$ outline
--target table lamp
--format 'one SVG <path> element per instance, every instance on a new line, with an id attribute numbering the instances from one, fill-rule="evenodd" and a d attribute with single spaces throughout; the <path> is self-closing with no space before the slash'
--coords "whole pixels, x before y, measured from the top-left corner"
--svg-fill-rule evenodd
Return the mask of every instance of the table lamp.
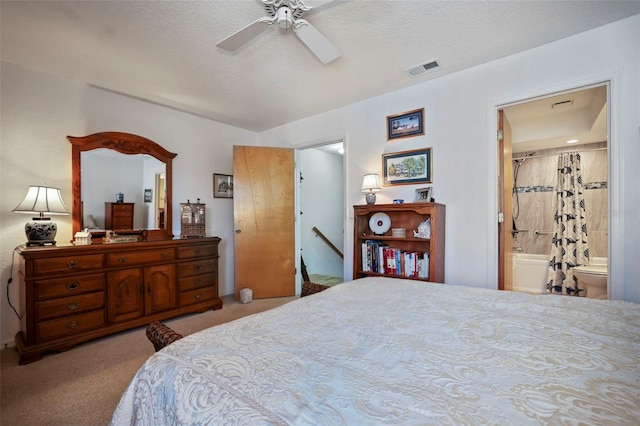
<path id="1" fill-rule="evenodd" d="M 375 204 L 376 198 L 375 192 L 381 191 L 379 180 L 379 175 L 375 173 L 369 174 L 364 174 L 361 192 L 366 193 L 366 200 L 367 204 Z"/>
<path id="2" fill-rule="evenodd" d="M 43 246 L 48 244 L 52 245 L 56 244 L 55 238 L 57 231 L 57 224 L 44 215 L 68 215 L 69 213 L 61 197 L 60 189 L 43 186 L 30 186 L 24 199 L 12 212 L 36 215 L 39 215 L 25 224 L 25 231 L 27 238 L 26 246 Z"/>

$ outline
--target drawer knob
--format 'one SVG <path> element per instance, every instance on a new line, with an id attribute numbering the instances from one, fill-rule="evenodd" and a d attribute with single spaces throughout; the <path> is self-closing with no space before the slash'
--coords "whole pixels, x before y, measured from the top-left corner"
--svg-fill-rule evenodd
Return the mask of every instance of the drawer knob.
<path id="1" fill-rule="evenodd" d="M 69 290 L 75 290 L 79 288 L 80 284 L 79 282 L 75 281 L 68 283 L 65 287 Z"/>
<path id="2" fill-rule="evenodd" d="M 80 303 L 78 302 L 74 302 L 66 305 L 67 309 L 71 310 L 75 310 L 79 308 L 80 307 Z"/>
<path id="3" fill-rule="evenodd" d="M 70 268 L 76 268 L 77 266 L 77 262 L 74 260 L 72 260 L 67 262 L 67 266 Z"/>
<path id="4" fill-rule="evenodd" d="M 199 293 L 195 295 L 195 299 L 198 300 L 202 297 L 200 293 Z"/>
<path id="5" fill-rule="evenodd" d="M 168 253 L 164 252 L 161 253 L 161 258 L 164 259 L 168 258 L 169 254 L 168 256 Z"/>
<path id="6" fill-rule="evenodd" d="M 197 286 L 199 286 L 203 283 L 202 282 L 200 279 L 196 279 L 198 280 L 195 280 L 194 284 Z"/>
<path id="7" fill-rule="evenodd" d="M 202 265 L 197 265 L 192 268 L 196 271 L 200 271 L 202 269 Z"/>
<path id="8" fill-rule="evenodd" d="M 200 254 L 200 250 L 199 249 L 195 249 L 194 248 L 193 253 L 196 255 Z"/>
<path id="9" fill-rule="evenodd" d="M 71 322 L 66 324 L 66 327 L 69 329 L 75 329 L 79 327 L 80 326 L 80 322 L 77 320 L 75 320 Z"/>
<path id="10" fill-rule="evenodd" d="M 117 260 L 121 263 L 125 263 L 127 262 L 127 258 L 123 256 L 121 257 Z"/>

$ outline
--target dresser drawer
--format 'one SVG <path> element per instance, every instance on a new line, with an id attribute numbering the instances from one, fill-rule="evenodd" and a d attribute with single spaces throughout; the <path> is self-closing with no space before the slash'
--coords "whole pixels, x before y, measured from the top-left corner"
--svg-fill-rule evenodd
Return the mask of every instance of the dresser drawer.
<path id="1" fill-rule="evenodd" d="M 106 324 L 104 310 L 99 310 L 82 314 L 74 315 L 62 318 L 52 320 L 37 322 L 37 339 L 42 340 L 66 336 L 80 333 L 86 331 L 104 327 Z"/>
<path id="2" fill-rule="evenodd" d="M 115 204 L 111 204 L 112 208 L 113 215 L 118 216 L 131 216 L 133 212 L 133 205 L 131 204 L 121 204 L 117 203 Z"/>
<path id="3" fill-rule="evenodd" d="M 180 278 L 195 275 L 214 273 L 218 272 L 217 271 L 217 264 L 216 259 L 204 259 L 195 261 L 180 263 L 178 265 L 178 277 Z"/>
<path id="4" fill-rule="evenodd" d="M 80 313 L 103 308 L 105 300 L 105 292 L 97 292 L 82 295 L 60 298 L 39 302 L 36 305 L 36 316 L 37 320 L 41 320 L 51 318 Z"/>
<path id="5" fill-rule="evenodd" d="M 218 255 L 217 250 L 217 245 L 212 244 L 210 245 L 200 245 L 188 247 L 182 247 L 178 248 L 178 259 L 186 259 L 202 257 L 214 257 Z"/>
<path id="6" fill-rule="evenodd" d="M 84 255 L 64 257 L 58 257 L 35 259 L 34 262 L 35 274 L 40 275 L 58 273 L 67 273 L 90 270 L 101 269 L 104 265 L 104 254 L 94 254 L 92 255 Z"/>
<path id="7" fill-rule="evenodd" d="M 118 228 L 122 229 L 124 227 L 131 228 L 132 226 L 132 219 L 129 215 L 125 217 L 114 217 L 112 221 L 112 224 L 114 228 Z"/>
<path id="8" fill-rule="evenodd" d="M 182 307 L 192 305 L 198 303 L 216 299 L 218 297 L 217 292 L 217 287 L 205 287 L 207 288 L 200 289 L 179 293 L 179 306 Z"/>
<path id="9" fill-rule="evenodd" d="M 183 278 L 178 279 L 178 291 L 184 291 L 209 287 L 213 286 L 217 284 L 217 274 L 207 274 L 205 275 L 199 275 Z"/>
<path id="10" fill-rule="evenodd" d="M 163 249 L 144 251 L 129 252 L 109 254 L 109 266 L 124 266 L 139 265 L 149 263 L 153 263 L 171 261 L 175 259 L 175 252 L 173 248 L 166 248 L 168 249 Z"/>
<path id="11" fill-rule="evenodd" d="M 103 290 L 106 288 L 106 277 L 104 273 L 97 274 L 85 275 L 56 279 L 40 280 L 35 281 L 36 300 L 41 300 L 67 296 Z"/>

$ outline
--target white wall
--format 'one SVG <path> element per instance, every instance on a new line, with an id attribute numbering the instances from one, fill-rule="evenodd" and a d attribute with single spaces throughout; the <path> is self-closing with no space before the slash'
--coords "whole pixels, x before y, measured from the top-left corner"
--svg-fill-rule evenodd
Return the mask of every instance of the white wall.
<path id="1" fill-rule="evenodd" d="M 45 183 L 60 188 L 67 207 L 71 209 L 71 146 L 66 135 L 81 136 L 103 131 L 117 131 L 134 133 L 155 141 L 170 151 L 178 154 L 173 163 L 173 234 L 179 236 L 180 227 L 178 211 L 179 203 L 200 198 L 207 208 L 207 234 L 221 237 L 219 275 L 220 295 L 233 294 L 233 205 L 231 200 L 213 198 L 212 173 L 232 174 L 232 145 L 255 145 L 257 134 L 184 113 L 25 69 L 2 61 L 1 70 L 0 221 L 0 282 L 5 283 L 9 280 L 13 248 L 25 243 L 24 224 L 30 217 L 10 212 L 23 198 L 29 185 Z M 3 286 L 0 309 L 2 343 L 11 342 L 19 329 L 19 321 L 7 303 L 6 291 Z M 57 216 L 58 232 L 56 239 L 61 244 L 72 240 L 71 216 Z M 9 286 L 12 303 L 19 308 L 18 269 L 17 262 L 13 269 L 13 283 Z"/>
<path id="2" fill-rule="evenodd" d="M 496 106 L 608 79 L 612 79 L 612 138 L 610 145 L 612 172 L 609 181 L 612 202 L 610 216 L 611 245 L 609 258 L 611 298 L 640 302 L 640 262 L 636 261 L 640 248 L 640 196 L 637 185 L 639 178 L 637 165 L 640 158 L 639 128 L 640 106 L 640 14 L 585 33 L 405 89 L 275 128 L 260 134 L 260 144 L 298 146 L 308 140 L 311 133 L 316 139 L 337 134 L 349 135 L 345 155 L 347 171 L 346 190 L 348 226 L 345 230 L 346 251 L 353 246 L 352 204 L 365 204 L 360 190 L 362 174 L 381 171 L 381 154 L 433 146 L 433 187 L 435 200 L 446 205 L 446 223 L 445 278 L 448 283 L 490 288 L 497 288 L 497 177 Z M 385 116 L 421 107 L 425 108 L 425 135 L 392 142 L 386 142 Z M 390 202 L 394 198 L 412 199 L 416 185 L 385 187 L 377 195 L 378 203 Z M 345 260 L 348 277 L 352 277 L 352 258 L 347 256 Z"/>

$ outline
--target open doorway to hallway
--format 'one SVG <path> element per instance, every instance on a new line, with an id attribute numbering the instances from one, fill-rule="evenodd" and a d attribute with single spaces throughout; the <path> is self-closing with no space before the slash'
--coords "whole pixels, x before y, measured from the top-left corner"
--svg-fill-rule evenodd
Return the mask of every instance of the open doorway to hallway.
<path id="1" fill-rule="evenodd" d="M 299 224 L 298 238 L 301 263 L 301 281 L 309 281 L 320 284 L 337 284 L 343 282 L 344 260 L 344 181 L 343 140 L 338 140 L 300 149 L 297 153 L 298 175 Z"/>

